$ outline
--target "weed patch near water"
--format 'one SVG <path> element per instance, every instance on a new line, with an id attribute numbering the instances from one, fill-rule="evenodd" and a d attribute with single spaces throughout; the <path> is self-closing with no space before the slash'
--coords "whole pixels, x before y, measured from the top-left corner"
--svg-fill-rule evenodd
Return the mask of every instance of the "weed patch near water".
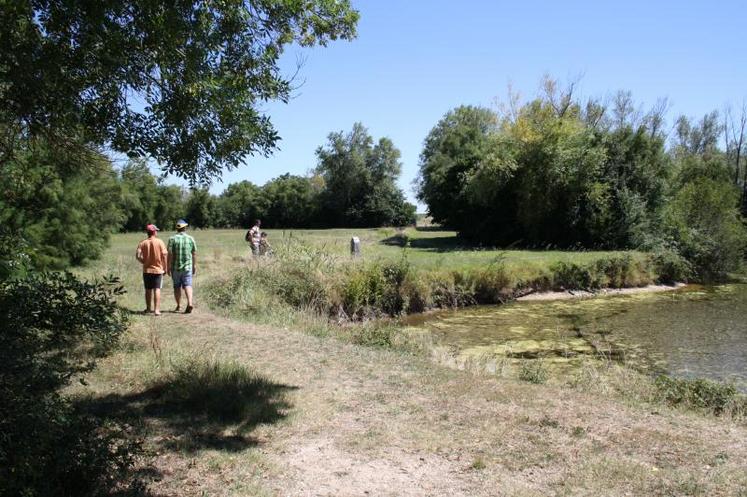
<path id="1" fill-rule="evenodd" d="M 679 406 L 711 412 L 716 415 L 728 413 L 736 417 L 741 417 L 747 414 L 747 397 L 739 394 L 735 386 L 727 383 L 720 383 L 704 379 L 682 379 L 674 378 L 661 374 L 655 381 L 661 400 L 672 406 Z"/>

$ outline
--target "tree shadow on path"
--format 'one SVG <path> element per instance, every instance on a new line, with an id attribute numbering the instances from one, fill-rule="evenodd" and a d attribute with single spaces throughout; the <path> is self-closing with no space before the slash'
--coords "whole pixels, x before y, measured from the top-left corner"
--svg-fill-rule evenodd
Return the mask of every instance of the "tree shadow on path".
<path id="1" fill-rule="evenodd" d="M 298 388 L 273 382 L 252 373 L 240 365 L 191 361 L 174 368 L 172 373 L 143 391 L 126 395 L 110 394 L 105 396 L 80 400 L 78 406 L 94 415 L 132 426 L 153 450 L 193 453 L 205 449 L 211 449 L 234 452 L 258 445 L 258 441 L 251 433 L 258 425 L 275 423 L 285 418 L 292 406 L 284 394 Z"/>

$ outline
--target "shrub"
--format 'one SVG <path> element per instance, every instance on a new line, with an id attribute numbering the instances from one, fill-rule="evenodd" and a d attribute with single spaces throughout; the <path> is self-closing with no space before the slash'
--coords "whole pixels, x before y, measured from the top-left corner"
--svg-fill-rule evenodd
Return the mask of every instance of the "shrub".
<path id="1" fill-rule="evenodd" d="M 560 290 L 576 289 L 591 290 L 602 288 L 618 288 L 639 286 L 650 283 L 653 278 L 651 271 L 651 264 L 644 260 L 638 260 L 631 255 L 627 254 L 622 256 L 614 256 L 599 259 L 590 264 L 586 265 L 570 262 L 559 262 L 552 265 L 550 269 L 552 274 L 553 288 Z"/>
<path id="2" fill-rule="evenodd" d="M 684 185 L 667 207 L 664 216 L 666 228 L 672 238 L 676 241 L 679 253 L 692 264 L 693 274 L 700 282 L 706 282 L 724 280 L 730 272 L 736 271 L 741 267 L 747 242 L 747 235 L 742 224 L 738 207 L 738 193 L 732 185 L 707 178 L 698 178 Z"/>
<path id="3" fill-rule="evenodd" d="M 111 351 L 126 328 L 126 316 L 116 307 L 114 296 L 122 292 L 115 278 L 99 283 L 85 283 L 67 274 L 41 274 L 0 283 L 0 431 L 2 438 L 0 449 L 0 495 L 50 496 L 59 495 L 98 495 L 116 486 L 118 481 L 124 477 L 132 461 L 132 453 L 137 448 L 119 429 L 79 413 L 59 392 L 74 377 L 92 369 L 95 359 Z"/>
<path id="4" fill-rule="evenodd" d="M 579 289 L 589 290 L 601 287 L 601 283 L 592 269 L 592 268 L 575 263 L 570 263 L 561 261 L 554 264 L 550 268 L 553 275 L 554 288 L 558 290 Z"/>
<path id="5" fill-rule="evenodd" d="M 433 306 L 440 308 L 456 308 L 474 304 L 475 300 L 474 279 L 470 277 L 468 273 L 457 271 L 450 271 L 448 272 L 433 272 L 426 275 L 431 291 Z"/>
<path id="6" fill-rule="evenodd" d="M 362 318 L 384 314 L 391 316 L 399 315 L 406 311 L 409 306 L 409 299 L 416 286 L 406 284 L 410 276 L 410 264 L 404 257 L 394 262 L 376 262 L 371 264 L 358 266 L 348 273 L 343 283 L 341 292 L 342 300 L 341 305 L 349 317 Z"/>
<path id="7" fill-rule="evenodd" d="M 390 325 L 385 323 L 383 324 L 372 321 L 351 328 L 349 329 L 351 341 L 356 344 L 361 345 L 384 347 L 388 347 L 392 346 L 394 328 Z"/>
<path id="8" fill-rule="evenodd" d="M 692 277 L 692 266 L 687 260 L 674 250 L 668 249 L 661 249 L 651 255 L 651 263 L 653 266 L 659 282 L 666 284 L 673 284 L 677 282 L 686 282 Z"/>
<path id="9" fill-rule="evenodd" d="M 654 382 L 664 401 L 671 405 L 676 406 L 680 405 L 691 408 L 702 409 L 710 411 L 717 415 L 722 414 L 728 407 L 735 407 L 739 403 L 747 405 L 743 396 L 739 395 L 735 385 L 720 383 L 704 379 L 679 379 L 660 374 Z"/>
<path id="10" fill-rule="evenodd" d="M 477 303 L 486 304 L 491 304 L 502 303 L 508 299 L 512 293 L 510 290 L 511 282 L 511 278 L 506 269 L 502 259 L 499 260 L 482 269 L 475 270 L 472 276 L 474 279 L 474 298 Z"/>

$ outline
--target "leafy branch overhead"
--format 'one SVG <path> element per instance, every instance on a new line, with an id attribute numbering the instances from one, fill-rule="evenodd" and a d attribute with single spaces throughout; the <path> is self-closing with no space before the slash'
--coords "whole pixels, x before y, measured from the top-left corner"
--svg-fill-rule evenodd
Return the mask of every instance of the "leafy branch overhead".
<path id="1" fill-rule="evenodd" d="M 154 0 L 19 0 L 4 3 L 0 13 L 0 96 L 5 108 L 2 120 L 23 137 L 44 136 L 59 144 L 77 140 L 109 147 L 133 157 L 150 157 L 159 162 L 164 170 L 194 182 L 208 182 L 226 169 L 237 167 L 249 154 L 270 154 L 279 138 L 269 118 L 260 108 L 261 103 L 273 100 L 287 101 L 292 88 L 289 79 L 277 65 L 286 45 L 295 43 L 301 46 L 326 45 L 330 40 L 354 38 L 358 15 L 347 0 L 198 0 L 166 2 Z"/>

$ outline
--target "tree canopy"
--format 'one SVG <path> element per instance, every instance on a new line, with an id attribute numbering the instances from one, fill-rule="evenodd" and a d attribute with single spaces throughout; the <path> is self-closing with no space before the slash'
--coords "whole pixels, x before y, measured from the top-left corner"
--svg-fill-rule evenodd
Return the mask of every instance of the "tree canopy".
<path id="1" fill-rule="evenodd" d="M 336 132 L 329 134 L 327 145 L 317 148 L 318 165 L 315 171 L 323 181 L 324 187 L 322 202 L 324 226 L 373 226 L 410 224 L 414 219 L 415 207 L 405 201 L 403 194 L 395 183 L 401 171 L 400 152 L 388 138 L 381 138 L 376 144 L 362 123 L 355 123 L 350 133 Z"/>
<path id="2" fill-rule="evenodd" d="M 4 3 L 0 13 L 0 95 L 3 105 L 1 120 L 7 137 L 2 157 L 13 153 L 13 144 L 19 137 L 46 136 L 51 146 L 104 145 L 133 157 L 148 157 L 157 161 L 164 170 L 194 182 L 206 182 L 220 175 L 222 170 L 237 167 L 249 154 L 270 154 L 279 138 L 261 104 L 271 100 L 288 101 L 293 84 L 277 65 L 285 46 L 293 42 L 302 46 L 325 45 L 331 40 L 354 38 L 358 14 L 346 0 L 274 1 L 229 0 L 213 2 L 186 0 L 164 2 L 149 0 L 19 0 Z"/>
<path id="3" fill-rule="evenodd" d="M 485 108 L 462 106 L 448 112 L 427 135 L 421 156 L 417 192 L 434 220 L 479 243 L 506 246 L 671 250 L 687 258 L 700 281 L 720 279 L 739 267 L 745 251 L 745 231 L 739 212 L 739 189 L 747 193 L 747 181 L 739 177 L 747 112 L 737 121 L 733 116 L 722 124 L 719 113 L 714 111 L 697 120 L 681 116 L 676 119 L 673 136 L 668 141 L 664 124 L 666 101 L 660 101 L 647 113 L 641 112 L 629 92 L 619 92 L 606 104 L 594 99 L 582 101 L 573 94 L 573 85 L 562 90 L 556 81 L 546 79 L 540 95 L 520 105 L 513 99 L 501 114 Z M 726 151 L 721 148 L 720 133 L 726 132 Z"/>

